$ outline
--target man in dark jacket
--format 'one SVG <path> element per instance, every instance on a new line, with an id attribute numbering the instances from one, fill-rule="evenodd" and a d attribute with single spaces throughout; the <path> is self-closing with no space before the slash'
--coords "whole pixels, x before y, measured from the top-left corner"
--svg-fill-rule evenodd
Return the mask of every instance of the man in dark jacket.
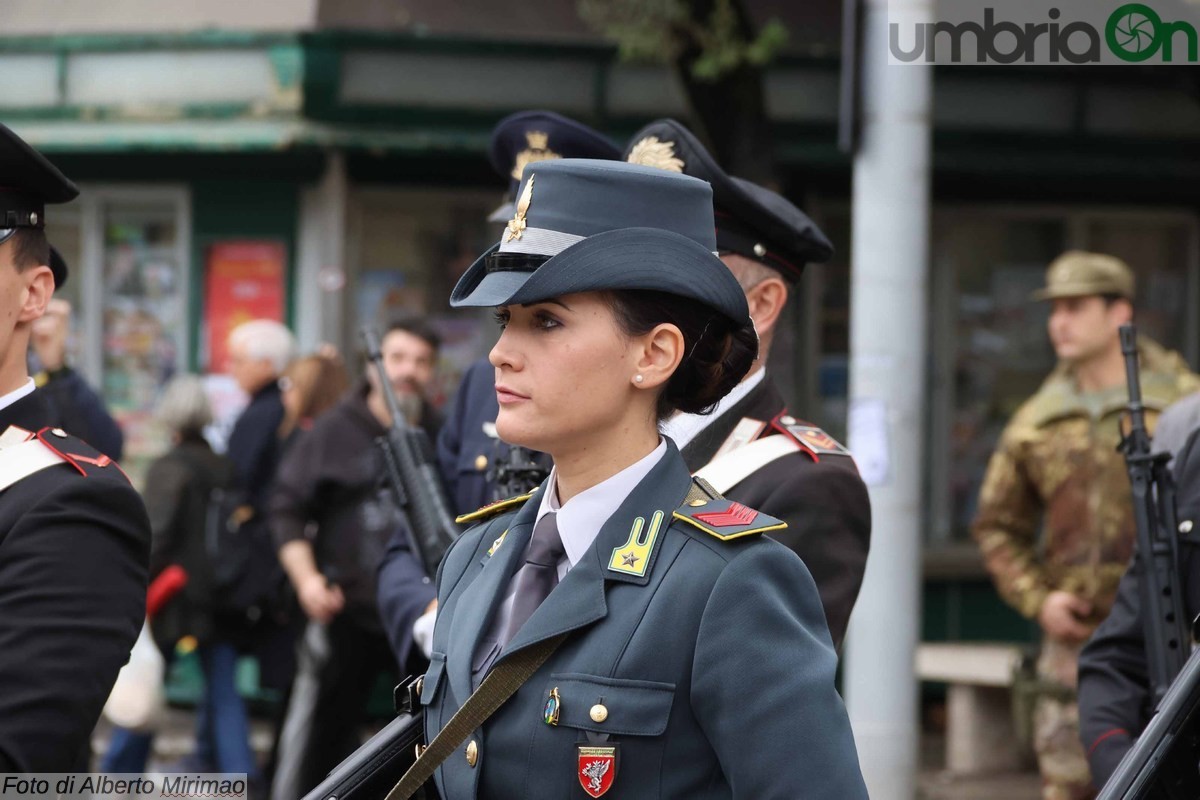
<path id="1" fill-rule="evenodd" d="M 381 671 L 396 679 L 397 666 L 377 610 L 376 573 L 388 544 L 402 524 L 389 488 L 382 483 L 383 461 L 375 440 L 392 424 L 386 401 L 373 369 L 337 406 L 316 420 L 311 430 L 290 449 L 279 471 L 270 500 L 270 524 L 282 561 L 309 622 L 301 644 L 296 677 L 279 746 L 280 756 L 271 795 L 290 800 L 303 795 L 358 745 L 357 734 L 372 687 Z M 435 437 L 441 420 L 422 395 L 432 379 L 439 339 L 422 320 L 397 320 L 387 327 L 380 344 L 383 361 L 398 402 L 408 421 Z M 418 574 L 398 588 L 394 601 L 411 609 L 402 616 L 415 620 L 436 597 L 432 582 Z M 402 666 L 408 657 L 407 647 L 398 656 Z"/>
<path id="2" fill-rule="evenodd" d="M 802 211 L 778 194 L 725 173 L 695 137 L 677 121 L 666 119 L 651 123 L 632 137 L 625 155 L 627 161 L 683 173 L 712 184 L 718 252 L 743 287 L 760 340 L 760 357 L 748 375 L 709 415 L 678 415 L 665 423 L 663 432 L 675 441 L 690 469 L 727 497 L 788 522 L 788 528 L 771 535 L 801 557 L 818 586 L 833 642 L 840 647 L 865 571 L 871 524 L 869 496 L 850 454 L 830 436 L 788 410 L 782 395 L 765 368 L 780 317 L 807 261 L 828 261 L 833 249 L 824 235 Z"/>
<path id="3" fill-rule="evenodd" d="M 0 125 L 0 219 L 0 272 L 0 682 L 0 772 L 77 772 L 87 769 L 90 733 L 143 624 L 150 539 L 149 523 L 141 499 L 112 460 L 59 428 L 47 428 L 50 409 L 27 372 L 26 359 L 33 324 L 45 311 L 57 282 L 66 277 L 54 270 L 44 232 L 44 205 L 71 201 L 79 192 L 58 170 L 4 126 Z"/>
<path id="4" fill-rule="evenodd" d="M 1080 735 L 1096 788 L 1103 786 L 1149 721 L 1154 710 L 1151 692 L 1145 638 L 1145 622 L 1139 585 L 1140 569 L 1135 560 L 1120 581 L 1112 610 L 1083 648 L 1079 660 L 1078 682 Z M 1190 621 L 1200 614 L 1200 520 L 1200 430 L 1195 430 L 1175 455 L 1176 500 L 1179 536 L 1179 553 L 1185 615 Z"/>
<path id="5" fill-rule="evenodd" d="M 233 330 L 229 338 L 229 370 L 240 388 L 250 397 L 250 401 L 235 423 L 229 438 L 227 456 L 233 463 L 241 486 L 245 489 L 256 512 L 265 511 L 267 493 L 276 470 L 279 454 L 279 428 L 284 416 L 284 409 L 278 384 L 279 377 L 295 355 L 296 347 L 294 336 L 283 324 L 272 320 L 261 319 L 244 323 Z"/>

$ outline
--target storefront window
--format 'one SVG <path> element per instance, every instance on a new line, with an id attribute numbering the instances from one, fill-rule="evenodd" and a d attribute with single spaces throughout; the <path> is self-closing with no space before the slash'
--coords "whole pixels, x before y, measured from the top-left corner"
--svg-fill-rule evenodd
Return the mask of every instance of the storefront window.
<path id="1" fill-rule="evenodd" d="M 186 312 L 186 273 L 178 209 L 171 204 L 113 200 L 102 204 L 99 236 L 102 256 L 102 383 L 105 402 L 125 433 L 125 466 L 136 473 L 169 446 L 162 429 L 155 423 L 153 413 L 161 388 L 183 364 Z"/>
<path id="2" fill-rule="evenodd" d="M 1020 404 L 1035 393 L 1056 362 L 1046 331 L 1049 305 L 1030 301 L 1029 294 L 1043 284 L 1047 264 L 1069 247 L 1114 254 L 1125 259 L 1136 273 L 1139 290 L 1136 317 L 1140 333 L 1194 358 L 1195 338 L 1183 309 L 1195 268 L 1193 222 L 1187 218 L 1109 214 L 970 211 L 939 212 L 934 217 L 932 287 L 930 434 L 930 539 L 943 542 L 966 541 L 976 509 L 980 484 L 999 435 Z"/>
<path id="3" fill-rule="evenodd" d="M 1081 209 L 936 209 L 932 223 L 929 320 L 929 389 L 927 409 L 927 537 L 932 546 L 972 545 L 968 536 L 984 471 L 1002 430 L 1020 404 L 1035 393 L 1056 362 L 1046 331 L 1048 305 L 1031 301 L 1029 294 L 1043 284 L 1046 266 L 1066 249 L 1077 248 L 1113 254 L 1127 261 L 1137 277 L 1136 320 L 1140 333 L 1182 353 L 1196 368 L 1200 335 L 1194 315 L 1187 313 L 1200 289 L 1200 259 L 1195 217 L 1173 212 L 1112 212 Z M 812 321 L 817 345 L 816 404 L 810 416 L 839 436 L 845 417 L 849 341 L 850 229 L 848 208 L 827 209 L 822 226 L 835 245 L 835 260 L 814 273 L 817 303 L 804 306 Z"/>
<path id="4" fill-rule="evenodd" d="M 381 325 L 398 313 L 426 314 L 443 338 L 437 382 L 430 392 L 434 403 L 443 403 L 456 387 L 464 369 L 490 348 L 498 333 L 488 314 L 475 309 L 451 310 L 448 304 L 451 288 L 476 258 L 500 237 L 500 226 L 485 220 L 501 199 L 495 192 L 366 189 L 356 192 L 350 218 L 353 288 L 344 341 L 357 348 L 361 324 Z"/>

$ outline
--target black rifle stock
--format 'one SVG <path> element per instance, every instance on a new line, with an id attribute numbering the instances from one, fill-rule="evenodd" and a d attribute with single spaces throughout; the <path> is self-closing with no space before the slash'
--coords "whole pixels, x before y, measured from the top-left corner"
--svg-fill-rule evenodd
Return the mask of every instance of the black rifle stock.
<path id="1" fill-rule="evenodd" d="M 1196 762 L 1198 717 L 1200 709 L 1200 649 L 1192 654 L 1156 709 L 1153 717 L 1103 787 L 1097 800 L 1193 800 L 1200 795 L 1200 774 Z"/>
<path id="2" fill-rule="evenodd" d="M 1152 454 L 1141 395 L 1136 343 L 1136 328 L 1128 323 L 1120 328 L 1120 343 L 1125 360 L 1129 397 L 1130 430 L 1122 442 L 1132 489 L 1134 517 L 1137 531 L 1137 550 L 1135 567 L 1138 571 L 1141 609 L 1143 614 L 1148 672 L 1155 706 L 1161 701 L 1188 658 L 1190 639 L 1184 608 L 1179 568 L 1174 482 L 1167 465 L 1171 456 L 1167 453 Z"/>
<path id="3" fill-rule="evenodd" d="M 419 701 L 420 678 L 397 688 L 399 715 L 330 772 L 320 784 L 304 796 L 303 800 L 379 800 L 387 795 L 416 760 L 416 748 L 423 744 L 424 734 L 423 713 Z M 436 793 L 431 782 L 414 797 L 436 800 Z"/>
<path id="4" fill-rule="evenodd" d="M 449 506 L 430 443 L 423 430 L 407 423 L 394 394 L 383 363 L 379 337 L 373 329 L 365 326 L 361 331 L 369 359 L 377 369 L 381 391 L 387 403 L 393 424 L 386 435 L 376 439 L 384 455 L 386 476 L 399 508 L 406 518 L 412 548 L 429 576 L 433 576 L 445 552 L 459 533 Z"/>

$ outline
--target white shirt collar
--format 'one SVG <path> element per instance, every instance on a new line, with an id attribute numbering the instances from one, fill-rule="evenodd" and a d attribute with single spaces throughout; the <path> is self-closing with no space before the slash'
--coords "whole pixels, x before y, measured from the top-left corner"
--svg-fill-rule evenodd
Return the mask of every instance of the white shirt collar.
<path id="1" fill-rule="evenodd" d="M 0 410 L 8 407 L 32 393 L 36 387 L 34 380 L 30 376 L 21 387 L 6 394 L 0 396 Z"/>
<path id="2" fill-rule="evenodd" d="M 558 502 L 556 468 L 551 471 L 535 522 L 535 526 L 547 513 L 557 512 L 557 525 L 570 566 L 574 566 L 589 548 L 603 525 L 632 491 L 661 459 L 666 451 L 666 441 L 660 438 L 658 446 L 648 455 L 602 482 L 578 494 L 560 506 Z"/>
<path id="3" fill-rule="evenodd" d="M 764 380 L 767 369 L 763 368 L 736 386 L 718 402 L 715 408 L 709 414 L 676 414 L 662 424 L 662 433 L 672 439 L 681 451 L 686 446 L 718 417 L 743 399 Z"/>

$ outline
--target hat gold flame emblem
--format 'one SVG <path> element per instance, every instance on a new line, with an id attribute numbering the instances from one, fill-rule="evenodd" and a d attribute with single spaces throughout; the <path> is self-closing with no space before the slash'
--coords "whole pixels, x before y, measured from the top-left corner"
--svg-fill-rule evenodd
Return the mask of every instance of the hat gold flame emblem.
<path id="1" fill-rule="evenodd" d="M 669 141 L 663 141 L 654 136 L 648 136 L 637 142 L 632 148 L 627 158 L 628 163 L 644 165 L 679 173 L 684 172 L 685 162 L 676 156 L 673 143 Z"/>
<path id="2" fill-rule="evenodd" d="M 519 181 L 522 176 L 524 169 L 528 164 L 544 160 L 561 158 L 562 156 L 549 148 L 548 143 L 549 136 L 546 132 L 534 131 L 527 131 L 525 135 L 528 147 L 517 154 L 514 167 L 511 173 L 512 178 Z"/>
<path id="3" fill-rule="evenodd" d="M 517 203 L 514 218 L 507 223 L 504 242 L 509 242 L 515 239 L 519 240 L 527 226 L 526 217 L 530 203 L 535 174 L 531 174 Z"/>

